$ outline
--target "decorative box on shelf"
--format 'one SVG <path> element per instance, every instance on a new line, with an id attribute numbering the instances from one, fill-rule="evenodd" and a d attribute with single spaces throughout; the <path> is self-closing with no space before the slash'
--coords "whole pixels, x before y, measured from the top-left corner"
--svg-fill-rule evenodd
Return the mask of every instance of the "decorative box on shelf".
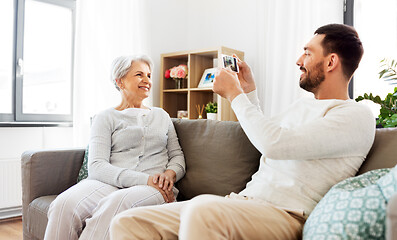
<path id="1" fill-rule="evenodd" d="M 161 82 L 160 87 L 161 91 L 160 104 L 162 108 L 168 112 L 171 117 L 176 118 L 179 110 L 187 110 L 188 119 L 198 119 L 200 114 L 197 110 L 197 106 L 204 106 L 209 102 L 217 102 L 218 108 L 217 120 L 224 121 L 238 121 L 232 110 L 229 102 L 212 91 L 211 83 L 213 75 L 210 69 L 219 66 L 223 66 L 219 62 L 222 55 L 229 55 L 236 54 L 240 59 L 244 60 L 244 52 L 221 46 L 221 47 L 198 50 L 167 53 L 161 55 L 161 71 L 160 76 Z M 187 77 L 183 79 L 181 83 L 177 85 L 174 79 L 165 77 L 165 72 L 170 69 L 180 65 L 187 65 Z M 204 112 L 202 118 L 207 118 L 205 111 Z M 181 85 L 181 89 L 176 87 Z"/>

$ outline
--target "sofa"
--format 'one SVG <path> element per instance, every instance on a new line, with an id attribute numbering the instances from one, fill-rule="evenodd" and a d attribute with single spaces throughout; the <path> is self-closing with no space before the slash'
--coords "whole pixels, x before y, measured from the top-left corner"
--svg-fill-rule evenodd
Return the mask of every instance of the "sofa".
<path id="1" fill-rule="evenodd" d="M 172 119 L 186 160 L 186 175 L 175 185 L 179 190 L 178 201 L 187 200 L 204 193 L 214 194 L 223 196 L 233 192 L 238 192 L 242 190 L 250 179 L 253 173 L 257 171 L 261 154 L 251 144 L 238 122 L 207 120 L 194 120 Z M 47 150 L 27 151 L 22 154 L 21 164 L 22 170 L 22 181 L 23 235 L 25 240 L 32 239 L 43 239 L 47 221 L 47 213 L 49 206 L 56 196 L 76 183 L 86 149 L 57 149 L 55 150 Z M 374 143 L 365 161 L 359 170 L 358 175 L 374 169 L 394 167 L 397 163 L 397 128 L 392 129 L 377 129 Z M 397 194 L 392 197 L 388 205 L 386 229 L 387 239 L 397 239 Z"/>

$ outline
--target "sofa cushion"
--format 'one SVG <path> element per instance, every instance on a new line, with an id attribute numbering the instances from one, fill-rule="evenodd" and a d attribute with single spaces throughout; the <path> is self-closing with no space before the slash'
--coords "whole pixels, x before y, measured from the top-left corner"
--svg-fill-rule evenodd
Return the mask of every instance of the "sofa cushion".
<path id="1" fill-rule="evenodd" d="M 357 175 L 367 172 L 371 170 L 385 168 L 390 168 L 394 167 L 397 163 L 397 128 L 384 128 L 382 129 L 377 129 L 376 132 L 375 139 L 373 145 L 364 162 L 358 171 Z"/>
<path id="2" fill-rule="evenodd" d="M 81 168 L 80 168 L 77 180 L 77 183 L 84 179 L 86 179 L 88 176 L 88 167 L 87 169 L 88 161 L 89 147 L 88 144 L 85 150 L 83 161 Z"/>
<path id="3" fill-rule="evenodd" d="M 232 192 L 238 192 L 245 188 L 246 184 L 251 178 L 252 174 L 257 171 L 259 164 L 259 160 L 261 155 L 248 139 L 238 122 L 224 121 L 172 119 L 186 160 L 186 174 L 176 185 L 180 192 L 177 200 L 185 200 L 190 199 L 200 194 L 206 193 L 224 196 Z"/>
<path id="4" fill-rule="evenodd" d="M 384 239 L 385 233 L 386 207 L 388 201 L 393 194 L 397 192 L 397 168 L 391 169 L 380 169 L 371 171 L 357 177 L 347 179 L 335 185 L 324 197 L 318 204 L 313 211 L 306 222 L 303 235 L 303 239 Z"/>

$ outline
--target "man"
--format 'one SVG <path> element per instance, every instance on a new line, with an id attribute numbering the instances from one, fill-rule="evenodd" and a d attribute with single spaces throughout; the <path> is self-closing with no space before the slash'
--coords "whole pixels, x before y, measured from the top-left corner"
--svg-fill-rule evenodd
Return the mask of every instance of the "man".
<path id="1" fill-rule="evenodd" d="M 302 72 L 300 79 L 300 87 L 314 94 L 315 99 L 302 99 L 294 104 L 282 114 L 267 120 L 260 111 L 254 79 L 249 66 L 243 62 L 239 62 L 240 71 L 237 75 L 229 69 L 221 69 L 215 79 L 213 90 L 230 101 L 233 109 L 241 125 L 251 142 L 262 154 L 259 170 L 255 173 L 245 189 L 238 194 L 231 194 L 225 197 L 209 195 L 198 196 L 189 201 L 169 204 L 160 206 L 131 209 L 115 217 L 111 227 L 111 236 L 115 239 L 218 239 L 300 239 L 304 222 L 315 206 L 330 188 L 339 181 L 355 175 L 373 143 L 375 131 L 375 119 L 368 108 L 349 99 L 348 94 L 348 84 L 361 59 L 363 52 L 362 44 L 355 30 L 351 27 L 339 24 L 330 24 L 317 29 L 314 36 L 304 48 L 304 54 L 298 59 L 297 64 Z"/>

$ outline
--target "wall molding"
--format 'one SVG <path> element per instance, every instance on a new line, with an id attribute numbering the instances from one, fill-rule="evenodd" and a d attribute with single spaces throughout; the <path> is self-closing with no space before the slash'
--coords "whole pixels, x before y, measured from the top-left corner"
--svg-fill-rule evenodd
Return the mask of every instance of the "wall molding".
<path id="1" fill-rule="evenodd" d="M 16 206 L 18 207 L 13 207 L 0 209 L 0 220 L 5 219 L 16 217 L 22 216 L 22 206 Z"/>

